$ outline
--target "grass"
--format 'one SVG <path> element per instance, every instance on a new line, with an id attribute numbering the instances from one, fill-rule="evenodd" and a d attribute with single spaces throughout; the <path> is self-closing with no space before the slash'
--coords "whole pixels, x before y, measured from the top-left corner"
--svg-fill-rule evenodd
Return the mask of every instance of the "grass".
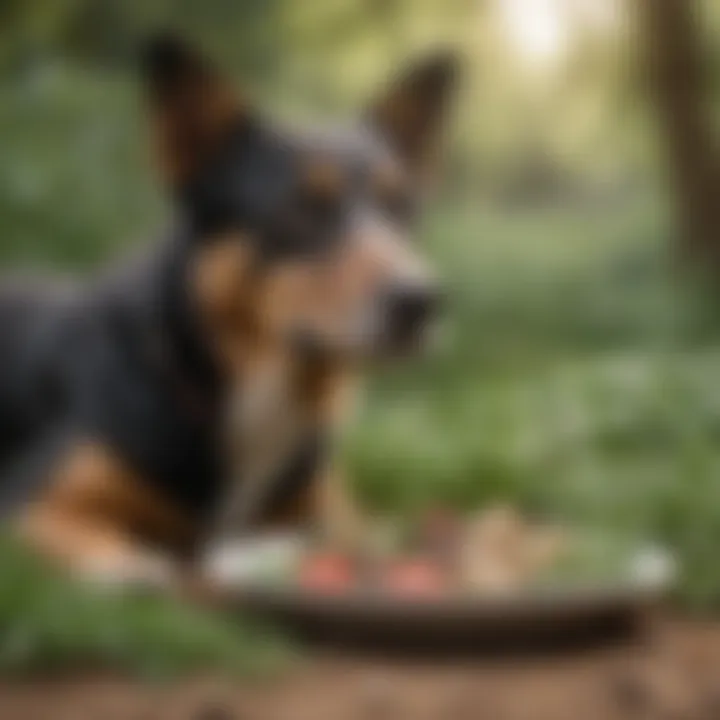
<path id="1" fill-rule="evenodd" d="M 0 673 L 52 672 L 82 670 L 125 672 L 147 678 L 160 679 L 190 673 L 220 671 L 231 674 L 256 675 L 276 670 L 290 658 L 289 646 L 275 633 L 247 621 L 209 614 L 169 599 L 150 595 L 121 595 L 77 585 L 46 566 L 5 538 L 0 545 Z"/>
<path id="2" fill-rule="evenodd" d="M 369 401 L 347 443 L 346 453 L 361 495 L 368 506 L 406 513 L 426 504 L 443 503 L 466 508 L 505 498 L 526 509 L 666 543 L 678 553 L 683 571 L 681 599 L 689 606 L 717 607 L 720 600 L 716 555 L 720 540 L 720 387 L 716 381 L 720 352 L 714 304 L 677 276 L 668 262 L 669 227 L 663 208 L 630 196 L 624 205 L 606 209 L 575 209 L 517 212 L 490 207 L 439 207 L 431 215 L 424 241 L 449 285 L 450 342 L 440 353 L 406 367 L 386 370 L 373 381 Z M 30 263 L 85 269 L 124 250 L 128 243 L 157 227 L 161 203 L 152 187 L 126 82 L 88 77 L 59 67 L 0 87 L 0 256 L 6 266 Z M 0 550 L 0 665 L 7 670 L 77 666 L 94 662 L 155 675 L 214 665 L 245 671 L 264 667 L 275 655 L 276 639 L 248 625 L 212 618 L 159 599 L 99 597 L 68 584 L 5 545 Z"/>

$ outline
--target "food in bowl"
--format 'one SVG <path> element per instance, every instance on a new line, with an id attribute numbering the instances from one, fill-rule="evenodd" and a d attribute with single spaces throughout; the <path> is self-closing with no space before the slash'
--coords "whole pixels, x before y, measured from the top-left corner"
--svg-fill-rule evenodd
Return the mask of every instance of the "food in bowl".
<path id="1" fill-rule="evenodd" d="M 580 531 L 529 519 L 508 505 L 498 505 L 466 516 L 443 509 L 433 509 L 410 521 L 377 522 L 364 547 L 352 553 L 326 545 L 321 539 L 289 535 L 257 537 L 217 549 L 206 566 L 210 576 L 224 586 L 253 586 L 294 588 L 303 593 L 336 597 L 360 593 L 412 600 L 435 600 L 459 595 L 482 597 L 526 593 L 538 589 L 555 590 L 577 586 L 604 587 L 632 583 L 639 587 L 668 586 L 675 574 L 674 558 L 659 548 L 646 545 L 641 553 L 636 543 L 615 534 Z"/>

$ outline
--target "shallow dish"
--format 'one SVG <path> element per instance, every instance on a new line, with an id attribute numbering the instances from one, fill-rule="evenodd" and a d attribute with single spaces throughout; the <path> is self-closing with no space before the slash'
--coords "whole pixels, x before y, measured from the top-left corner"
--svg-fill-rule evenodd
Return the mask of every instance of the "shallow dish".
<path id="1" fill-rule="evenodd" d="M 432 598 L 409 598 L 386 593 L 363 590 L 332 594 L 303 589 L 289 584 L 274 585 L 251 583 L 231 591 L 234 607 L 285 627 L 302 639 L 329 645 L 384 652 L 473 654 L 526 651 L 549 651 L 628 640 L 641 631 L 650 611 L 664 599 L 674 584 L 675 574 L 669 555 L 655 548 L 637 554 L 632 560 L 628 577 L 612 585 L 582 585 L 536 588 L 526 592 L 495 595 L 451 594 Z"/>

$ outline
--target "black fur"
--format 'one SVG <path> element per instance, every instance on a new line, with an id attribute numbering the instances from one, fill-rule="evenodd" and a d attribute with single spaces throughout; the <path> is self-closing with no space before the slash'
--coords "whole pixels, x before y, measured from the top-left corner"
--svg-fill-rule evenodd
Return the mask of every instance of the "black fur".
<path id="1" fill-rule="evenodd" d="M 220 426 L 225 389 L 223 379 L 210 354 L 189 289 L 188 272 L 200 247 L 220 231 L 237 230 L 254 243 L 262 268 L 288 258 L 326 257 L 335 251 L 359 215 L 376 214 L 395 224 L 406 225 L 412 213 L 412 188 L 408 183 L 405 197 L 378 196 L 372 181 L 376 165 L 393 154 L 377 129 L 369 126 L 348 132 L 317 132 L 314 137 L 277 132 L 258 118 L 243 113 L 199 169 L 174 189 L 178 203 L 179 226 L 152 252 L 91 284 L 2 281 L 0 292 L 0 512 L 11 513 L 42 490 L 54 464 L 72 443 L 89 439 L 109 446 L 130 464 L 142 478 L 203 523 L 213 512 L 224 476 Z M 156 44 L 145 59 L 149 90 L 159 96 L 175 93 L 189 75 L 210 73 L 205 64 L 171 41 Z M 284 472 L 269 503 L 278 504 L 308 481 L 323 451 L 322 429 L 310 434 Z M 303 192 L 303 172 L 317 158 L 334 162 L 343 176 L 342 190 L 335 197 L 319 199 Z"/>
<path id="2" fill-rule="evenodd" d="M 0 303 L 0 348 L 5 372 L 0 377 L 0 406 L 3 443 L 0 464 L 4 469 L 0 481 L 0 512 L 7 515 L 42 491 L 52 468 L 73 443 L 90 440 L 108 445 L 169 501 L 192 515 L 201 527 L 215 510 L 224 476 L 220 428 L 224 388 L 222 379 L 206 350 L 206 340 L 197 324 L 192 298 L 187 292 L 186 274 L 197 246 L 180 230 L 161 243 L 159 249 L 91 287 L 35 288 L 19 283 L 4 289 Z M 278 509 L 310 479 L 321 448 L 321 436 L 312 434 L 283 473 L 268 501 L 267 513 Z"/>
<path id="3" fill-rule="evenodd" d="M 211 356 L 188 287 L 188 273 L 195 256 L 217 231 L 232 229 L 246 230 L 266 265 L 291 256 L 328 253 L 354 209 L 349 197 L 338 198 L 337 207 L 305 206 L 299 191 L 300 158 L 311 151 L 266 128 L 241 125 L 227 139 L 220 152 L 184 189 L 180 211 L 185 220 L 150 252 L 88 285 L 51 282 L 7 282 L 0 285 L 0 355 L 4 372 L 0 375 L 0 468 L 7 468 L 0 478 L 0 503 L 6 513 L 41 489 L 45 473 L 68 443 L 89 439 L 108 445 L 173 501 L 203 520 L 217 502 L 223 475 L 220 425 L 224 390 L 222 378 Z M 357 140 L 340 143 L 333 150 L 353 174 L 354 202 L 362 203 L 368 163 L 362 153 L 368 147 Z M 298 456 L 307 476 L 312 468 L 307 458 L 318 453 L 299 447 Z M 319 436 L 308 437 L 308 447 L 319 448 Z M 25 453 L 44 459 L 38 463 L 24 460 Z M 288 477 L 287 484 L 300 489 L 297 478 Z M 283 499 L 279 490 L 273 502 L 278 505 Z"/>

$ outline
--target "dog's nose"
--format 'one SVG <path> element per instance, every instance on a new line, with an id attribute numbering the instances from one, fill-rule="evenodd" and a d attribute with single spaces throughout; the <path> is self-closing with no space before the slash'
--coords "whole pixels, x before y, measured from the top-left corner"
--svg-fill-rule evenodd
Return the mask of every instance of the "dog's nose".
<path id="1" fill-rule="evenodd" d="M 420 337 L 423 330 L 426 326 L 439 312 L 442 298 L 439 288 L 425 283 L 415 285 L 401 285 L 391 286 L 386 292 L 384 306 L 386 316 L 385 320 L 391 342 L 400 344 L 409 343 Z"/>

